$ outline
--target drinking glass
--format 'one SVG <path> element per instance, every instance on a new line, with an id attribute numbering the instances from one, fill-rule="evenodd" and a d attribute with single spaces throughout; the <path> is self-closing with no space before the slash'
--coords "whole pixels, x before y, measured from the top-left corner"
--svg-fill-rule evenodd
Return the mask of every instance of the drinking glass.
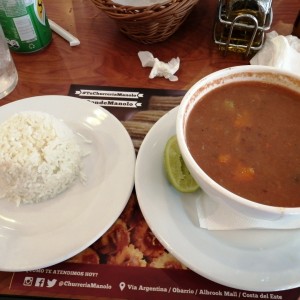
<path id="1" fill-rule="evenodd" d="M 14 62 L 7 44 L 7 42 L 2 29 L 1 24 L 0 27 L 0 99 L 4 98 L 8 94 L 13 91 L 17 84 L 18 80 L 18 75 Z"/>

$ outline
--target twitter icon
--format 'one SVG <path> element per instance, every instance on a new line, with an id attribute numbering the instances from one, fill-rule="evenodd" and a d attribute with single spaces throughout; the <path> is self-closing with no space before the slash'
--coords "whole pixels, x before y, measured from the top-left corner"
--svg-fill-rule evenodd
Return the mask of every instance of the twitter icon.
<path id="1" fill-rule="evenodd" d="M 49 280 L 48 278 L 47 283 L 46 287 L 48 288 L 50 288 L 54 287 L 57 281 L 56 279 Z"/>

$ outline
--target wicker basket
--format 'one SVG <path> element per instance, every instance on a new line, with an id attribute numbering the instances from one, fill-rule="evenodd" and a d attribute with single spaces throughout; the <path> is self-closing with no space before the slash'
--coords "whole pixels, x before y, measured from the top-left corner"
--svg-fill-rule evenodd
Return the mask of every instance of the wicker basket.
<path id="1" fill-rule="evenodd" d="M 121 32 L 122 32 L 130 38 L 134 40 L 145 44 L 149 44 L 163 41 L 173 34 L 185 20 L 191 11 L 193 7 L 197 4 L 198 0 L 173 0 L 159 4 L 155 4 L 153 5 L 140 7 L 132 6 L 126 6 L 112 2 L 111 0 L 91 0 L 96 6 L 116 22 Z"/>

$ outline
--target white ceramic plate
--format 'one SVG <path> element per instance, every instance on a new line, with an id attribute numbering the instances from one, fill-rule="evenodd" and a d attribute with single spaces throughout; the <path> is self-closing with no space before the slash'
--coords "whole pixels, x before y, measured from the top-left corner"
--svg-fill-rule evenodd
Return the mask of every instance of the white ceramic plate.
<path id="1" fill-rule="evenodd" d="M 196 199 L 203 196 L 202 192 L 187 195 L 176 192 L 167 181 L 163 169 L 163 152 L 167 139 L 176 133 L 175 123 L 178 109 L 175 108 L 159 120 L 152 128 L 144 140 L 138 154 L 136 165 L 135 186 L 140 207 L 147 222 L 155 235 L 165 247 L 169 251 L 190 269 L 206 278 L 229 287 L 252 291 L 278 291 L 300 286 L 300 230 L 257 230 L 223 231 L 209 231 L 199 227 L 196 209 Z"/>
<path id="2" fill-rule="evenodd" d="M 0 107 L 0 123 L 15 113 L 27 110 L 43 111 L 62 119 L 76 133 L 91 141 L 89 145 L 90 154 L 84 160 L 84 171 L 87 176 L 87 182 L 83 185 L 79 180 L 72 187 L 53 199 L 36 204 L 16 206 L 5 199 L 0 200 L 0 270 L 7 271 L 23 271 L 36 269 L 52 265 L 67 259 L 83 250 L 104 234 L 120 215 L 130 196 L 134 183 L 135 154 L 132 142 L 127 132 L 121 123 L 110 113 L 106 110 L 85 100 L 66 96 L 41 96 L 25 99 Z"/>

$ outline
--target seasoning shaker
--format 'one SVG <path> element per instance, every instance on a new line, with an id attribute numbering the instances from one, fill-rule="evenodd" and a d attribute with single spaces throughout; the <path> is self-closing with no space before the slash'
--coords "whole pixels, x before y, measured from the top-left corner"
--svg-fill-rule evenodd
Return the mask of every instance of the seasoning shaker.
<path id="1" fill-rule="evenodd" d="M 240 53 L 242 53 L 246 56 L 256 52 L 262 48 L 265 37 L 265 32 L 270 29 L 273 17 L 272 8 L 272 0 L 219 0 L 219 4 L 214 27 L 214 41 L 225 54 L 229 51 Z"/>

